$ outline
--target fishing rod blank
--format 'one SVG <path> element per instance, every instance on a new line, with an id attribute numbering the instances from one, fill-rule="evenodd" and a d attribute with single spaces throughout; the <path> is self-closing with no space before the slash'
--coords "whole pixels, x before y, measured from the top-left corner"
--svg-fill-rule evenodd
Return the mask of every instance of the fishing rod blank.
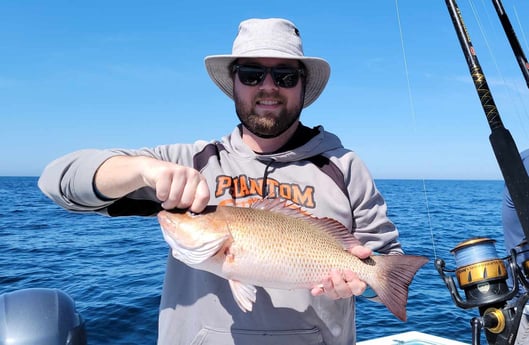
<path id="1" fill-rule="evenodd" d="M 494 6 L 504 30 L 512 49 L 516 59 L 521 69 L 523 75 L 525 79 L 527 85 L 529 88 L 529 64 L 520 44 L 517 38 L 513 28 L 507 15 L 502 4 L 501 0 L 492 0 Z"/>
<path id="2" fill-rule="evenodd" d="M 529 178 L 515 143 L 509 131 L 504 127 L 485 77 L 483 73 L 469 35 L 464 24 L 459 8 L 454 0 L 446 0 L 447 6 L 470 71 L 477 92 L 487 119 L 491 132 L 489 139 L 504 179 L 507 188 L 510 194 L 525 235 L 525 238 L 529 240 Z"/>

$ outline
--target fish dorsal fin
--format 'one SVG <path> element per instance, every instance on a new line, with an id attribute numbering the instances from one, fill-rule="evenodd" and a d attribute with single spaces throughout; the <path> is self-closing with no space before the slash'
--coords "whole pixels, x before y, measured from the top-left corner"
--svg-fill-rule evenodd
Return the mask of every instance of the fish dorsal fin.
<path id="1" fill-rule="evenodd" d="M 254 209 L 265 210 L 293 217 L 304 221 L 318 228 L 332 236 L 335 239 L 340 242 L 344 249 L 347 249 L 361 244 L 359 240 L 355 238 L 343 224 L 334 219 L 326 217 L 324 218 L 319 218 L 314 216 L 297 205 L 280 198 L 271 199 L 270 197 L 253 202 L 250 207 Z"/>
<path id="2" fill-rule="evenodd" d="M 311 215 L 303 212 L 302 208 L 292 203 L 282 199 L 276 198 L 275 199 L 269 198 L 264 198 L 266 199 L 261 199 L 254 202 L 250 205 L 250 208 L 269 211 L 290 216 L 296 218 L 303 219 Z"/>
<path id="3" fill-rule="evenodd" d="M 329 234 L 338 241 L 340 242 L 344 249 L 348 249 L 361 244 L 361 242 L 349 232 L 349 230 L 342 224 L 334 219 L 326 217 L 322 218 L 310 217 L 307 221 L 318 227 L 322 229 Z"/>

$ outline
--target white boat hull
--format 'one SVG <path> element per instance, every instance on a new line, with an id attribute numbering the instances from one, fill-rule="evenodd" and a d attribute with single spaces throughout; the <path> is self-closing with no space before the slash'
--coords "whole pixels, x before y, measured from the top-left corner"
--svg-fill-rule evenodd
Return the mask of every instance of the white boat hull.
<path id="1" fill-rule="evenodd" d="M 469 344 L 444 338 L 423 333 L 415 331 L 411 331 L 393 335 L 369 340 L 358 342 L 357 345 L 469 345 Z"/>

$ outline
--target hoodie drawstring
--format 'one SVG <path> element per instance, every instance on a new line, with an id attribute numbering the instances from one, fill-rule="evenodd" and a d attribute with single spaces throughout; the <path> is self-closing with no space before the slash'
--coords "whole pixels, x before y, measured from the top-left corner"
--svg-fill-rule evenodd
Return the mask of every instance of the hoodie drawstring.
<path id="1" fill-rule="evenodd" d="M 266 165 L 263 177 L 262 193 L 262 197 L 263 199 L 267 198 L 269 193 L 268 186 L 268 181 L 269 169 L 271 166 L 271 165 L 276 161 L 272 159 Z"/>

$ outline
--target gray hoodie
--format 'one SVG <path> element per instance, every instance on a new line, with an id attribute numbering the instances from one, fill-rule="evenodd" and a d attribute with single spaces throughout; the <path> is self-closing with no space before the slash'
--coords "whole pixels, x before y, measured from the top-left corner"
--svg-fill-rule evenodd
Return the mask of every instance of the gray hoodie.
<path id="1" fill-rule="evenodd" d="M 379 253 L 402 254 L 397 231 L 386 215 L 386 205 L 364 164 L 354 152 L 344 148 L 336 136 L 318 127 L 318 133 L 309 141 L 294 149 L 272 154 L 256 154 L 244 144 L 238 128 L 218 142 L 198 141 L 192 144 L 174 144 L 136 150 L 81 150 L 57 159 L 48 165 L 39 179 L 39 186 L 43 192 L 60 206 L 75 212 L 97 212 L 111 216 L 135 214 L 152 215 L 161 209 L 152 189 L 143 188 L 119 200 L 107 200 L 94 191 L 93 180 L 97 168 L 107 159 L 116 155 L 144 155 L 197 168 L 207 179 L 211 193 L 210 204 L 232 204 L 246 206 L 264 194 L 289 200 L 301 206 L 314 216 L 334 218 L 346 226 L 366 246 Z M 243 313 L 235 302 L 227 281 L 210 273 L 190 268 L 169 255 L 160 308 L 158 344 L 213 344 L 217 345 L 232 344 L 284 344 L 293 345 L 326 344 L 330 345 L 355 344 L 355 325 L 354 298 L 333 300 L 323 296 L 313 297 L 308 290 L 282 290 L 259 288 L 252 312 Z"/>

